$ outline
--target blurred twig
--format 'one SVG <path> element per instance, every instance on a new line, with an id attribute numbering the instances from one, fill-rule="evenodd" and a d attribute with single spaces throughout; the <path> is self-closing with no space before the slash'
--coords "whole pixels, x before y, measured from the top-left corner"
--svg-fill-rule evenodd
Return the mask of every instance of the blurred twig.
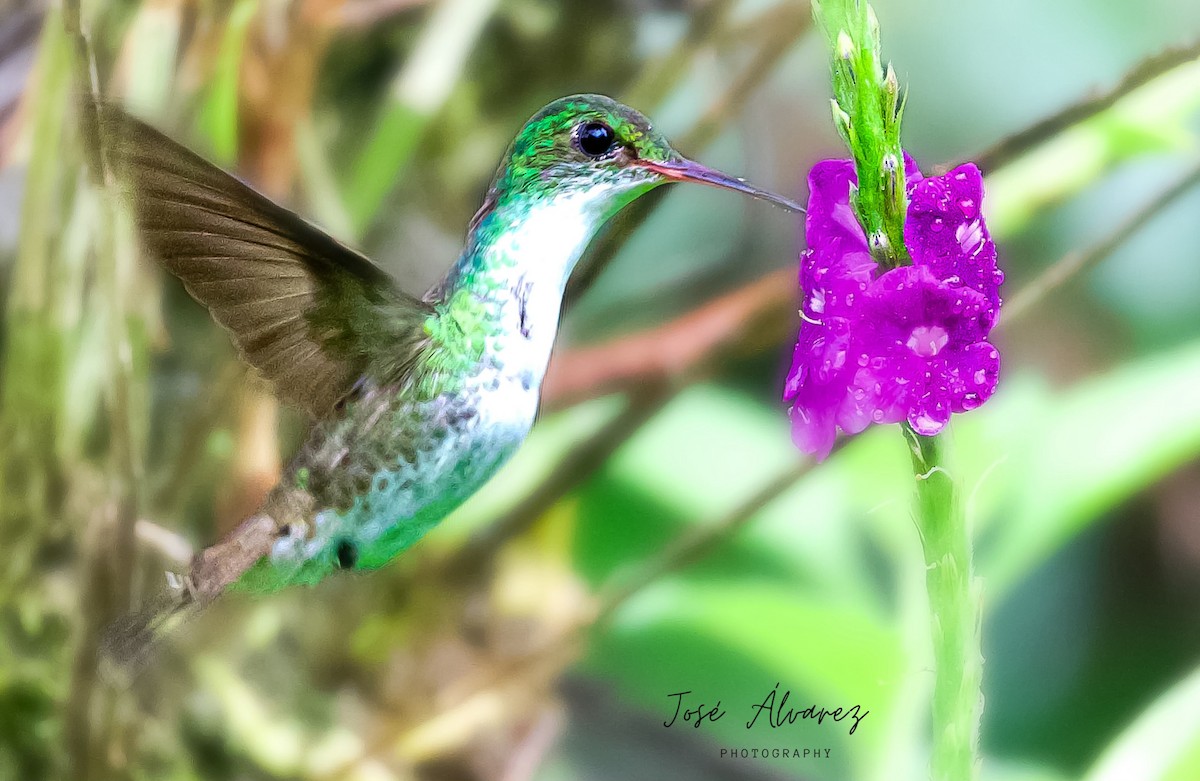
<path id="1" fill-rule="evenodd" d="M 19 112 L 29 72 L 35 59 L 38 36 L 43 21 L 44 11 L 39 5 L 29 5 L 7 11 L 0 21 L 0 169 L 6 165 L 15 139 Z"/>
<path id="2" fill-rule="evenodd" d="M 61 315 L 72 275 L 61 267 L 55 244 L 61 228 L 61 204 L 65 165 L 61 152 L 67 105 L 65 98 L 70 79 L 70 43 L 61 25 L 58 11 L 50 13 L 39 38 L 33 86 L 26 94 L 31 145 L 26 169 L 16 258 L 9 277 L 3 324 L 4 338 L 0 376 L 0 436 L 5 444 L 0 449 L 0 494 L 5 498 L 0 510 L 0 532 L 7 551 L 0 577 L 0 595 L 7 597 L 31 572 L 37 541 L 56 509 L 65 471 L 57 449 L 56 434 L 62 430 L 62 407 L 58 400 L 65 381 L 63 360 L 68 338 L 61 326 Z"/>
<path id="3" fill-rule="evenodd" d="M 618 573 L 602 586 L 597 601 L 568 627 L 533 650 L 518 657 L 505 659 L 464 680 L 445 696 L 446 707 L 410 729 L 386 733 L 366 746 L 361 754 L 321 779 L 347 779 L 356 768 L 391 748 L 419 743 L 426 734 L 437 731 L 444 725 L 466 717 L 507 692 L 519 691 L 556 675 L 574 658 L 588 634 L 597 624 L 608 620 L 622 604 L 665 574 L 696 561 L 714 550 L 756 516 L 761 510 L 791 487 L 811 469 L 813 463 L 806 461 L 786 469 L 728 513 L 683 535 L 664 551 L 626 574 Z"/>
<path id="4" fill-rule="evenodd" d="M 179 534 L 147 520 L 140 519 L 136 522 L 135 529 L 136 539 L 140 544 L 157 553 L 170 563 L 181 568 L 186 567 L 192 559 L 194 551 L 192 546 L 188 540 Z"/>
<path id="5" fill-rule="evenodd" d="M 1015 293 L 1003 308 L 1003 317 L 998 328 L 1022 317 L 1030 308 L 1035 306 L 1068 281 L 1104 259 L 1156 216 L 1168 205 L 1200 182 L 1200 161 L 1196 161 L 1177 181 L 1163 189 L 1138 210 L 1129 215 L 1098 241 L 1084 248 L 1071 251 L 1049 266 L 1039 275 Z"/>
<path id="6" fill-rule="evenodd" d="M 169 472 L 151 502 L 153 507 L 163 509 L 173 516 L 202 459 L 207 446 L 209 434 L 216 429 L 220 420 L 228 415 L 235 393 L 246 379 L 246 371 L 241 363 L 231 361 L 207 390 L 204 404 L 189 413 L 190 417 L 180 437 L 181 446 L 174 458 Z"/>
<path id="7" fill-rule="evenodd" d="M 385 21 L 394 16 L 431 3 L 433 0 L 348 0 L 341 6 L 335 21 L 345 29 L 364 29 Z"/>
<path id="8" fill-rule="evenodd" d="M 733 536 L 762 510 L 805 476 L 816 463 L 811 460 L 806 460 L 788 468 L 723 517 L 692 529 L 678 537 L 662 552 L 623 575 L 619 573 L 613 576 L 601 588 L 593 624 L 603 623 L 630 598 L 664 575 L 687 566 L 709 554 Z M 835 445 L 835 452 L 847 440 L 839 439 Z"/>
<path id="9" fill-rule="evenodd" d="M 971 158 L 983 171 L 990 173 L 1048 140 L 1060 132 L 1110 108 L 1122 98 L 1160 76 L 1175 68 L 1200 58 L 1200 40 L 1189 45 L 1171 49 L 1140 62 L 1110 89 L 1081 100 L 1046 118 L 997 142 L 991 147 Z"/>
<path id="10" fill-rule="evenodd" d="M 677 385 L 683 376 L 696 376 L 730 353 L 747 354 L 767 345 L 774 345 L 784 338 L 792 325 L 798 297 L 795 270 L 784 267 L 664 324 L 598 344 L 571 349 L 553 357 L 543 388 L 543 408 L 555 409 L 586 399 L 639 387 L 648 382 L 670 381 Z"/>

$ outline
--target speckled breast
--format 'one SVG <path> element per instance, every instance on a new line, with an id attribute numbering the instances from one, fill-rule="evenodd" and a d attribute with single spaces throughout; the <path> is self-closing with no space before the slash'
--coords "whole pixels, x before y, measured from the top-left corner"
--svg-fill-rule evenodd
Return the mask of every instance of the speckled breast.
<path id="1" fill-rule="evenodd" d="M 537 390 L 527 378 L 510 375 L 491 365 L 463 382 L 452 392 L 443 392 L 425 401 L 412 401 L 410 389 L 384 388 L 368 390 L 336 420 L 317 425 L 289 468 L 288 473 L 267 503 L 268 510 L 285 529 L 269 555 L 237 585 L 247 590 L 272 590 L 293 584 L 317 582 L 335 569 L 374 569 L 386 563 L 414 543 L 478 489 L 511 457 L 531 429 L 537 409 Z"/>

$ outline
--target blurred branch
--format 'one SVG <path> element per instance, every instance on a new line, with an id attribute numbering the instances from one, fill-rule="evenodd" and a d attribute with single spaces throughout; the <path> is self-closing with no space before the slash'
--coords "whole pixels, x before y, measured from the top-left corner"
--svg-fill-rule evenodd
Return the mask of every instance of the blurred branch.
<path id="1" fill-rule="evenodd" d="M 543 388 L 543 408 L 554 409 L 590 398 L 640 387 L 647 383 L 666 382 L 677 384 L 686 377 L 694 377 L 709 370 L 725 356 L 749 354 L 784 339 L 793 323 L 798 296 L 794 268 L 784 268 L 770 273 L 747 285 L 713 300 L 665 324 L 598 344 L 568 350 L 553 357 Z"/>
<path id="2" fill-rule="evenodd" d="M 343 28 L 354 30 L 362 30 L 388 20 L 394 16 L 431 3 L 434 0 L 347 0 L 339 10 L 336 16 L 336 23 Z"/>
<path id="3" fill-rule="evenodd" d="M 690 565 L 706 556 L 732 537 L 767 506 L 802 479 L 815 465 L 814 461 L 807 460 L 788 468 L 723 517 L 692 529 L 676 538 L 665 550 L 624 575 L 619 573 L 613 576 L 601 587 L 593 624 L 604 623 L 629 599 L 662 576 Z M 840 449 L 847 440 L 843 438 L 837 441 L 834 452 Z"/>
<path id="4" fill-rule="evenodd" d="M 139 519 L 134 527 L 137 541 L 145 547 L 160 555 L 170 563 L 181 568 L 185 567 L 191 562 L 194 552 L 191 543 L 183 536 L 173 531 L 147 520 Z"/>
<path id="5" fill-rule="evenodd" d="M 1100 240 L 1082 249 L 1073 250 L 1043 270 L 1041 274 L 1014 294 L 1004 307 L 1000 327 L 1020 318 L 1030 309 L 1071 279 L 1089 269 L 1104 259 L 1161 212 L 1167 206 L 1200 182 L 1200 161 L 1196 161 L 1178 180 L 1161 191 L 1135 212 L 1129 215 Z"/>
<path id="6" fill-rule="evenodd" d="M 44 10 L 38 4 L 8 10 L 0 21 L 0 170 L 6 165 L 16 139 L 20 110 L 29 73 L 35 60 L 38 37 L 43 24 Z"/>
<path id="7" fill-rule="evenodd" d="M 1066 129 L 1110 108 L 1122 98 L 1160 76 L 1175 68 L 1200 58 L 1200 40 L 1189 45 L 1171 49 L 1142 61 L 1127 73 L 1118 83 L 1108 90 L 1081 100 L 1042 120 L 999 141 L 991 147 L 971 158 L 982 170 L 989 173 L 1026 153 Z"/>
<path id="8" fill-rule="evenodd" d="M 174 514 L 206 451 L 209 434 L 217 428 L 222 418 L 227 416 L 242 383 L 246 382 L 246 370 L 240 362 L 229 361 L 217 379 L 206 389 L 205 402 L 198 408 L 190 411 L 190 418 L 180 437 L 181 447 L 173 461 L 168 475 L 153 498 L 152 506 Z"/>
<path id="9" fill-rule="evenodd" d="M 811 461 L 806 461 L 785 470 L 724 516 L 704 524 L 679 537 L 663 552 L 638 566 L 628 574 L 614 574 L 600 587 L 599 596 L 590 612 L 580 617 L 577 623 L 536 650 L 514 661 L 485 672 L 455 699 L 464 700 L 492 687 L 514 685 L 514 680 L 539 669 L 549 660 L 569 658 L 570 649 L 578 647 L 595 626 L 610 619 L 617 609 L 647 586 L 666 574 L 695 562 L 716 549 L 804 476 L 815 463 Z M 839 440 L 836 446 L 839 450 L 845 440 Z"/>
<path id="10" fill-rule="evenodd" d="M 0 510 L 0 533 L 7 552 L 0 579 L 0 595 L 26 580 L 33 566 L 31 551 L 55 512 L 64 475 L 55 435 L 62 430 L 61 392 L 66 380 L 62 360 L 68 337 L 60 326 L 66 288 L 78 277 L 62 269 L 54 249 L 61 232 L 61 201 L 67 167 L 61 154 L 67 110 L 72 44 L 61 25 L 59 11 L 49 13 L 36 45 L 37 56 L 32 85 L 25 95 L 30 146 L 20 201 L 20 220 L 17 251 L 7 285 L 3 327 L 4 347 L 0 354 L 0 436 L 5 444 L 0 450 L 0 494 L 5 498 Z"/>
<path id="11" fill-rule="evenodd" d="M 622 604 L 662 576 L 696 561 L 715 550 L 806 474 L 814 464 L 807 461 L 786 469 L 739 505 L 721 517 L 697 527 L 679 538 L 663 552 L 647 561 L 628 574 L 615 574 L 601 587 L 598 599 L 566 628 L 533 650 L 516 657 L 505 658 L 464 680 L 444 697 L 447 706 L 411 729 L 391 730 L 366 746 L 361 754 L 321 779 L 347 779 L 359 767 L 390 749 L 401 751 L 426 741 L 428 737 L 463 719 L 469 719 L 482 708 L 494 707 L 494 703 L 509 693 L 536 686 L 557 675 L 576 657 L 589 632 L 598 624 L 607 621 Z"/>
<path id="12" fill-rule="evenodd" d="M 679 139 L 679 145 L 686 149 L 702 148 L 712 143 L 728 121 L 739 114 L 749 99 L 775 70 L 782 59 L 811 27 L 812 19 L 808 4 L 785 2 L 763 16 L 767 17 L 763 30 L 763 39 L 749 62 L 704 113 L 692 128 Z"/>

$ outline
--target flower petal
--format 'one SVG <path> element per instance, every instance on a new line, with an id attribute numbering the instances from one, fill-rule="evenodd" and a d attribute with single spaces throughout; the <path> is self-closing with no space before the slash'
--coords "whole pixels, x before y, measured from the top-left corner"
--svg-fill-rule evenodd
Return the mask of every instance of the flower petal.
<path id="1" fill-rule="evenodd" d="M 910 203 L 905 229 L 905 242 L 913 258 L 914 264 L 928 267 L 939 279 L 954 285 L 962 285 L 984 295 L 991 305 L 988 314 L 988 329 L 993 325 L 1000 305 L 999 289 L 1004 274 L 998 269 L 996 249 L 982 216 L 983 182 L 979 169 L 973 164 L 964 164 L 939 177 L 932 177 L 915 182 L 910 188 Z"/>
<path id="2" fill-rule="evenodd" d="M 974 409 L 993 394 L 999 369 L 999 352 L 986 340 L 998 316 L 1002 275 L 996 265 L 996 252 L 981 215 L 982 178 L 975 165 L 962 166 L 943 176 L 924 179 L 908 154 L 904 155 L 911 203 L 904 237 L 915 264 L 879 273 L 849 202 L 855 175 L 851 161 L 823 161 L 809 173 L 810 199 L 805 231 L 809 247 L 800 257 L 800 282 L 804 293 L 799 334 L 784 393 L 791 406 L 793 437 L 798 447 L 823 459 L 831 451 L 838 427 L 852 435 L 872 424 L 908 421 L 919 434 L 932 435 L 944 428 L 952 413 Z"/>

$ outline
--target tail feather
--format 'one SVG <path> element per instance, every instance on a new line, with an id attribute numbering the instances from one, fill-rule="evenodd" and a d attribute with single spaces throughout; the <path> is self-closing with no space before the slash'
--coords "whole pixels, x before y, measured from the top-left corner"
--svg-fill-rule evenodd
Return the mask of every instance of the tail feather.
<path id="1" fill-rule="evenodd" d="M 144 608 L 117 619 L 106 629 L 101 645 L 102 655 L 127 674 L 136 675 L 152 661 L 163 640 L 202 611 L 268 553 L 279 534 L 279 527 L 269 515 L 260 513 L 246 519 L 220 541 L 199 552 L 193 559 L 188 574 L 181 576 L 168 572 L 168 587 Z"/>
<path id="2" fill-rule="evenodd" d="M 169 587 L 142 609 L 125 615 L 112 622 L 105 631 L 100 646 L 102 657 L 113 664 L 118 672 L 135 677 L 151 663 L 164 640 L 203 609 L 204 605 L 198 601 L 180 578 L 174 577 Z"/>

